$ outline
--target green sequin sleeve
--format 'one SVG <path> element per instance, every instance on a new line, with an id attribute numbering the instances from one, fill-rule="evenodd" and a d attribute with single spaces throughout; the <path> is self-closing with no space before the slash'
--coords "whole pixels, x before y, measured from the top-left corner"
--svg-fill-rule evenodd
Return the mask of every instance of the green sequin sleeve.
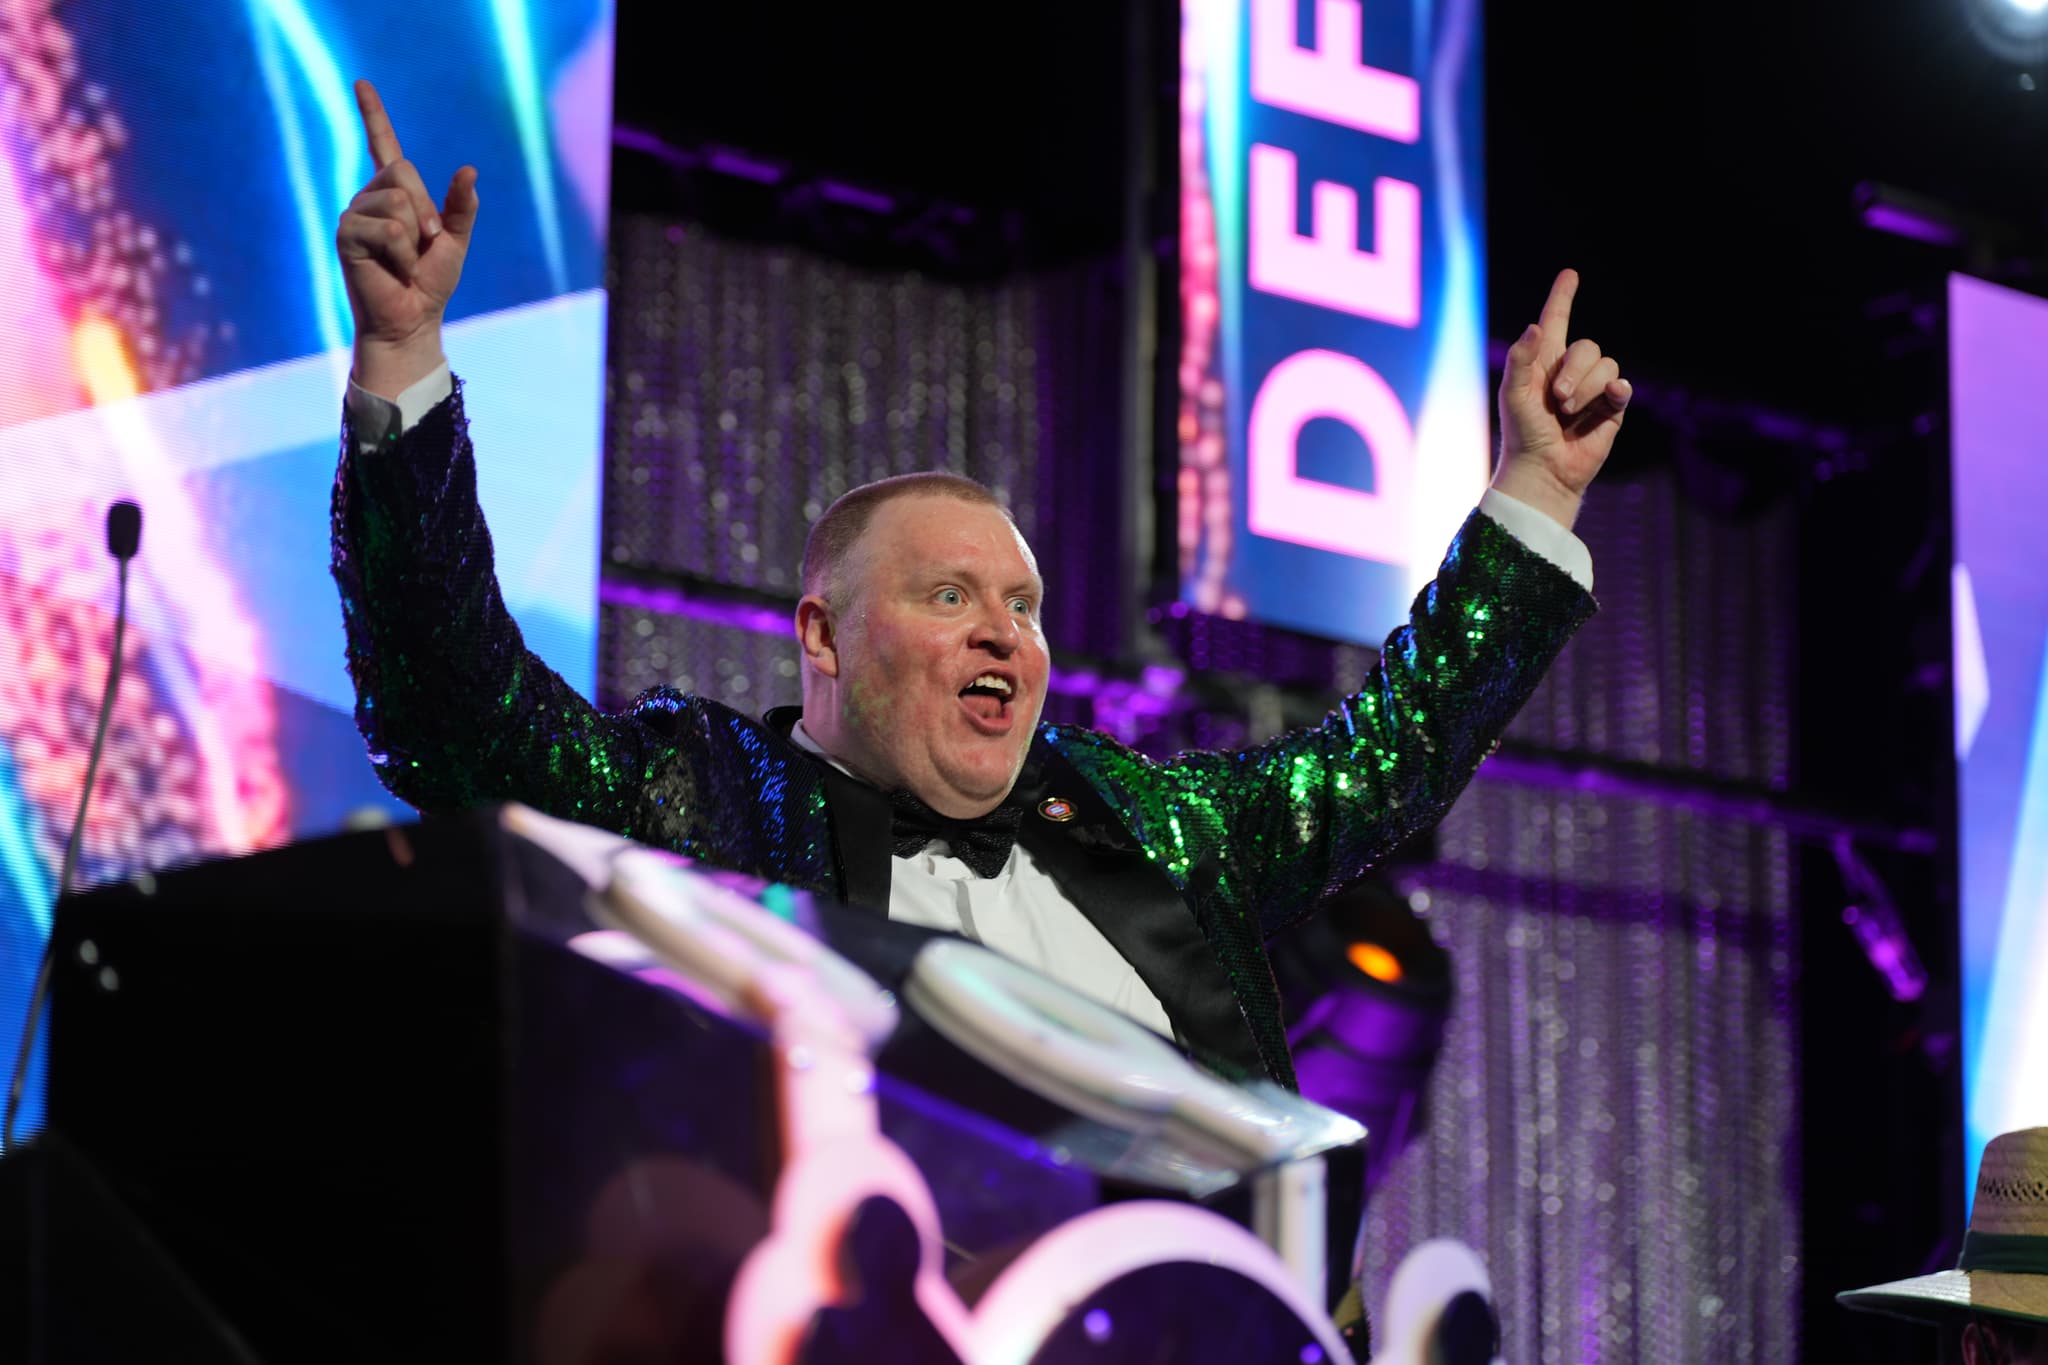
<path id="1" fill-rule="evenodd" d="M 358 722 L 381 780 L 396 795 L 425 812 L 455 810 L 490 801 L 517 800 L 556 815 L 627 832 L 641 822 L 649 779 L 674 770 L 673 750 L 632 715 L 602 714 L 527 648 L 498 591 L 490 534 L 477 503 L 474 466 L 459 386 L 408 432 L 364 454 L 346 417 L 332 504 L 332 569 L 340 591 Z"/>
<path id="2" fill-rule="evenodd" d="M 1440 821 L 1575 629 L 1596 610 L 1590 594 L 1488 517 L 1475 512 L 1459 532 L 1435 580 L 1415 600 L 1409 622 L 1391 634 L 1364 688 L 1345 699 L 1319 724 L 1240 752 L 1191 751 L 1154 764 L 1104 737 L 1068 732 L 1074 741 L 1095 751 L 1086 766 L 1110 799 L 1124 810 L 1147 850 L 1183 888 L 1193 881 L 1209 912 L 1241 917 L 1267 936 L 1303 914 L 1410 837 Z"/>

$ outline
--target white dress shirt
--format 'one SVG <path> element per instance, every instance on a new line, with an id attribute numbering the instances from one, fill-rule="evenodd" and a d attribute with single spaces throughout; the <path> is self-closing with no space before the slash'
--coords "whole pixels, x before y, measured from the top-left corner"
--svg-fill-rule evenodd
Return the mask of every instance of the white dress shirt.
<path id="1" fill-rule="evenodd" d="M 956 932 L 1030 966 L 1170 1038 L 1174 1032 L 1162 1005 L 1130 965 L 1020 844 L 1013 845 L 1009 858 L 996 877 L 981 878 L 940 839 L 913 856 L 892 855 L 889 919 Z M 859 777 L 821 748 L 799 721 L 792 731 L 793 742 L 850 776 Z"/>
<path id="2" fill-rule="evenodd" d="M 892 856 L 890 919 L 957 932 L 1032 967 L 1170 1038 L 1174 1032 L 1161 1004 L 1128 963 L 1021 845 L 1014 847 L 1004 868 L 993 878 L 979 878 L 939 840 L 913 857 Z M 1574 534 L 1546 514 L 1490 488 L 1479 504 L 1480 511 L 1591 592 L 1593 578 L 1590 551 Z M 370 451 L 386 436 L 407 431 L 452 391 L 452 373 L 445 363 L 391 402 L 350 382 L 347 399 L 360 450 Z M 799 721 L 791 735 L 795 743 L 843 771 L 850 771 L 819 747 Z"/>

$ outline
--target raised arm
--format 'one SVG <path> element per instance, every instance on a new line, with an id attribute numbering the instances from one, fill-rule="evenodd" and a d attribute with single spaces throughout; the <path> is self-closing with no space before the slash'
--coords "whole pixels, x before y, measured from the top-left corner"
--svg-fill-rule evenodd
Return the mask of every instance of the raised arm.
<path id="1" fill-rule="evenodd" d="M 376 398 L 348 402 L 332 506 L 332 567 L 342 602 L 357 720 L 381 780 L 398 796 L 427 812 L 516 799 L 553 813 L 635 834 L 645 774 L 666 761 L 671 750 L 634 717 L 603 715 L 527 648 L 498 591 L 491 537 L 476 499 L 475 467 L 458 387 L 408 427 L 395 419 L 395 399 L 442 367 L 441 322 L 461 272 L 477 210 L 474 168 L 459 170 L 438 212 L 407 159 L 374 88 L 358 81 L 356 92 L 377 173 L 342 215 L 336 239 L 356 324 L 354 382 Z M 379 416 L 379 430 L 361 430 L 366 413 Z"/>
<path id="2" fill-rule="evenodd" d="M 1212 856 L 1222 893 L 1257 919 L 1266 933 L 1275 932 L 1444 816 L 1571 635 L 1596 610 L 1592 597 L 1571 578 L 1482 512 L 1474 512 L 1456 537 L 1434 581 L 1417 596 L 1408 622 L 1390 636 L 1362 689 L 1344 699 L 1320 724 L 1238 753 L 1186 753 L 1161 765 L 1162 790 L 1177 795 L 1182 814 L 1169 828 L 1187 831 L 1192 845 L 1181 855 L 1191 867 Z"/>
<path id="3" fill-rule="evenodd" d="M 631 833 L 638 786 L 627 778 L 663 761 L 667 750 L 630 717 L 603 715 L 527 648 L 497 586 L 491 537 L 476 499 L 474 466 L 458 389 L 399 439 L 365 452 L 348 422 L 332 500 L 332 569 L 341 598 L 357 721 L 380 779 L 393 793 L 428 814 L 512 799 L 566 817 Z"/>
<path id="4" fill-rule="evenodd" d="M 1216 892 L 1272 933 L 1443 816 L 1578 626 L 1596 610 L 1590 594 L 1569 574 L 1484 511 L 1474 513 L 1452 544 L 1434 582 L 1416 598 L 1408 622 L 1390 635 L 1366 684 L 1319 724 L 1241 753 L 1188 752 L 1155 767 L 1134 769 L 1122 804 L 1141 813 L 1144 839 L 1181 878 L 1214 876 Z M 1558 275 L 1540 318 L 1511 347 L 1500 395 L 1502 451 L 1494 488 L 1569 530 L 1584 492 L 1610 452 L 1633 390 L 1591 340 L 1565 344 L 1578 275 L 1568 270 Z"/>

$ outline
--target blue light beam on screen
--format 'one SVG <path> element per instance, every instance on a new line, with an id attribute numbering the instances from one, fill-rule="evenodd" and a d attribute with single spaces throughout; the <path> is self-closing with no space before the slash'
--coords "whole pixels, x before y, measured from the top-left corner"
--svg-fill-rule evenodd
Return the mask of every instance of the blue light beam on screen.
<path id="1" fill-rule="evenodd" d="M 492 0 L 491 10 L 506 65 L 509 88 L 528 183 L 531 188 L 553 291 L 558 294 L 567 292 L 566 267 L 560 229 L 547 121 L 531 37 L 530 17 L 526 0 Z"/>
<path id="2" fill-rule="evenodd" d="M 1439 202 L 1444 266 L 1440 297 L 1435 306 L 1440 323 L 1427 365 L 1427 377 L 1416 423 L 1418 481 L 1410 528 L 1408 563 L 1409 593 L 1420 591 L 1435 575 L 1442 546 L 1448 544 L 1485 490 L 1491 463 L 1484 336 L 1483 260 L 1474 236 L 1480 206 L 1468 203 L 1465 188 L 1467 151 L 1461 139 L 1459 75 L 1468 69 L 1479 23 L 1474 0 L 1450 0 L 1444 9 L 1442 36 L 1433 39 L 1436 6 L 1432 0 L 1418 0 L 1414 10 L 1415 69 L 1431 69 L 1428 86 L 1431 169 Z"/>
<path id="3" fill-rule="evenodd" d="M 2048 997 L 2042 983 L 2048 982 L 2048 655 L 2036 676 L 2038 690 L 1996 948 L 1992 957 L 1977 1072 L 1998 1082 L 1973 1086 L 1968 1121 L 1971 1161 L 1991 1137 L 2048 1118 Z"/>
<path id="4" fill-rule="evenodd" d="M 1956 606 L 1954 639 L 1958 700 L 1958 801 L 1964 1101 L 1964 1190 L 1970 1191 L 1985 1141 L 2000 1133 L 2048 1123 L 2048 824 L 2048 580 L 2040 571 L 2038 509 L 2048 497 L 2048 467 L 2040 463 L 2040 432 L 2048 422 L 2048 391 L 2036 382 L 2040 357 L 2048 348 L 2048 300 L 1960 275 L 1949 276 L 1948 323 Z"/>
<path id="5" fill-rule="evenodd" d="M 37 947 L 50 931 L 53 890 L 46 878 L 47 874 L 31 842 L 30 831 L 35 827 L 36 817 L 21 799 L 5 746 L 0 744 L 0 868 L 4 868 L 7 879 L 24 899 L 33 937 Z"/>
<path id="6" fill-rule="evenodd" d="M 310 16 L 296 0 L 248 0 L 264 84 L 276 114 L 286 162 L 286 172 L 306 252 L 312 299 L 324 350 L 341 350 L 351 338 L 342 321 L 348 316 L 345 288 L 333 249 L 332 224 L 368 177 L 365 156 L 350 114 L 355 108 L 352 90 Z M 309 90 L 310 103 L 325 122 L 332 175 L 329 203 L 323 203 L 317 190 L 310 150 L 279 44 L 280 38 Z"/>

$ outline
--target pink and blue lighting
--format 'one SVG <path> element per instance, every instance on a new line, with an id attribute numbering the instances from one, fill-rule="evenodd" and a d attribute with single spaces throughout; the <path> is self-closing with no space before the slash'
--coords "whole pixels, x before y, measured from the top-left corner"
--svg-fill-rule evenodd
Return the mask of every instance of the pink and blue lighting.
<path id="1" fill-rule="evenodd" d="M 1482 493 L 1489 468 L 1483 326 L 1478 16 L 1470 4 L 1188 0 L 1183 19 L 1179 545 L 1183 601 L 1203 611 L 1374 644 L 1403 617 L 1413 591 L 1431 576 L 1452 533 Z"/>
<path id="2" fill-rule="evenodd" d="M 1966 1189 L 1974 1189 L 1976 1165 L 1985 1143 L 2000 1132 L 2048 1123 L 2048 840 L 2048 575 L 2043 575 L 2037 510 L 2048 500 L 2048 471 L 2040 460 L 2040 433 L 2048 427 L 2048 392 L 2038 382 L 2039 359 L 2048 352 L 2048 301 L 1960 276 L 1949 284 L 1953 493 L 1957 596 L 1956 669 L 1961 873 Z"/>
<path id="3" fill-rule="evenodd" d="M 127 663 L 81 853 L 83 883 L 330 832 L 364 809 L 403 813 L 375 779 L 356 729 L 327 550 L 328 513 L 351 331 L 332 241 L 337 217 L 371 172 L 349 83 L 358 74 L 376 80 L 412 158 L 436 192 L 465 161 L 502 189 L 483 209 L 494 250 L 472 259 L 449 323 L 448 354 L 468 383 L 485 510 L 503 539 L 500 578 L 532 646 L 578 688 L 593 691 L 612 17 L 606 0 L 499 0 L 424 11 L 388 0 L 201 0 L 152 12 L 85 0 L 0 32 L 1 59 L 40 95 L 0 105 L 0 487 L 0 1048 L 12 1055 L 76 803 L 108 660 L 116 574 L 100 529 L 108 503 L 126 496 L 143 506 L 146 532 L 130 581 Z M 40 1088 L 32 1085 L 21 1131 L 36 1127 Z"/>

